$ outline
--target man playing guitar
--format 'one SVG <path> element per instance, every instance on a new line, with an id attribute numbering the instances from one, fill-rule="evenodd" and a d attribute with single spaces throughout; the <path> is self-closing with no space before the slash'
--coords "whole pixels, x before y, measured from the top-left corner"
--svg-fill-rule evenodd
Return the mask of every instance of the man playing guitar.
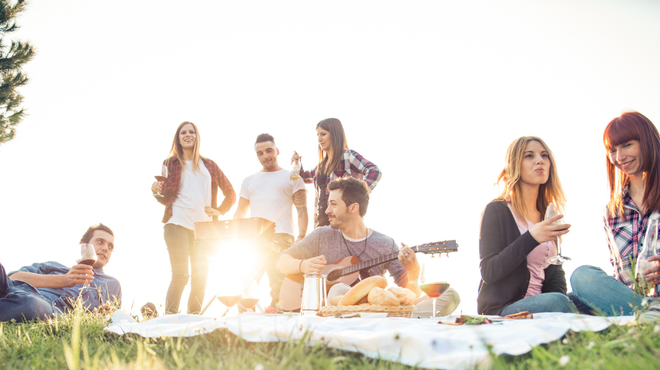
<path id="1" fill-rule="evenodd" d="M 328 185 L 329 197 L 326 213 L 331 225 L 318 228 L 309 234 L 301 241 L 281 253 L 276 263 L 277 269 L 286 275 L 301 273 L 307 274 L 321 272 L 327 264 L 352 255 L 364 261 L 398 251 L 398 259 L 360 271 L 360 277 L 364 278 L 375 275 L 383 275 L 386 269 L 394 279 L 397 285 L 410 289 L 419 296 L 421 292 L 416 283 L 420 272 L 420 267 L 414 252 L 403 243 L 400 251 L 392 238 L 366 227 L 364 221 L 369 201 L 369 188 L 365 182 L 351 177 L 333 179 Z"/>

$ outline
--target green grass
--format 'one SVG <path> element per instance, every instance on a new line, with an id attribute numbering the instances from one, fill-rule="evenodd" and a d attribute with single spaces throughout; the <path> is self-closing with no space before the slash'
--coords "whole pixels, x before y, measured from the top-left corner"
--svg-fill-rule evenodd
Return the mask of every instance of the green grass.
<path id="1" fill-rule="evenodd" d="M 218 330 L 209 334 L 186 338 L 147 339 L 136 335 L 119 336 L 102 331 L 108 320 L 102 316 L 80 311 L 50 321 L 19 323 L 0 323 L 0 369 L 216 369 L 220 368 L 237 369 L 404 369 L 409 367 L 396 363 L 371 359 L 355 353 L 336 350 L 321 345 L 309 346 L 301 342 L 279 343 L 249 343 L 224 330 Z M 558 369 L 561 357 L 568 356 L 568 361 L 563 368 L 574 369 L 596 368 L 601 369 L 644 369 L 659 368 L 660 350 L 660 325 L 620 326 L 614 325 L 602 332 L 569 333 L 563 340 L 536 347 L 528 354 L 521 356 L 494 356 L 483 366 L 499 369 Z"/>

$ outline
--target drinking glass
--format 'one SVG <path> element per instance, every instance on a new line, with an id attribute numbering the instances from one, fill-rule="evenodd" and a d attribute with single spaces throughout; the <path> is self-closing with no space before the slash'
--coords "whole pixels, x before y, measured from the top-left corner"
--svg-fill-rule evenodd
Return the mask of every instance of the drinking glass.
<path id="1" fill-rule="evenodd" d="M 557 255 L 549 257 L 547 260 L 548 264 L 560 265 L 567 261 L 571 261 L 571 257 L 563 256 L 561 252 L 562 237 L 558 236 L 556 241 L 557 247 Z M 560 214 L 560 209 L 555 202 L 551 202 L 546 209 L 545 216 L 545 220 Z M 561 219 L 557 220 L 552 223 L 554 225 L 559 225 L 566 224 L 566 219 L 565 215 Z"/>
<path id="2" fill-rule="evenodd" d="M 436 299 L 448 289 L 450 285 L 447 281 L 445 275 L 446 275 L 440 264 L 441 254 L 436 255 L 432 254 L 430 258 L 426 258 L 422 266 L 419 279 L 420 279 L 420 289 L 428 295 L 432 300 L 432 314 L 431 318 L 436 318 Z"/>
<path id="3" fill-rule="evenodd" d="M 655 284 L 647 282 L 643 275 L 643 271 L 658 265 L 659 261 L 647 261 L 651 257 L 657 255 L 658 224 L 658 220 L 650 219 L 649 218 L 646 231 L 642 241 L 641 251 L 639 253 L 636 260 L 635 273 L 635 278 L 638 289 L 638 293 L 649 296 L 655 296 L 656 289 Z"/>
<path id="4" fill-rule="evenodd" d="M 254 308 L 259 302 L 259 298 L 257 298 L 256 288 L 257 284 L 254 280 L 251 279 L 242 284 L 242 297 L 238 303 L 239 311 L 243 312 L 248 311 L 255 311 Z"/>
<path id="5" fill-rule="evenodd" d="M 238 285 L 234 284 L 224 288 L 220 290 L 222 291 L 217 296 L 217 298 L 221 303 L 227 307 L 227 309 L 222 316 L 226 315 L 230 312 L 231 308 L 235 306 L 242 298 L 242 294 L 243 294 L 242 290 Z"/>
<path id="6" fill-rule="evenodd" d="M 75 261 L 79 264 L 84 264 L 89 266 L 93 266 L 97 260 L 97 256 L 95 252 L 94 244 L 81 243 L 80 246 L 81 254 L 81 258 Z"/>
<path id="7" fill-rule="evenodd" d="M 155 175 L 157 176 L 154 176 L 158 182 L 164 182 L 168 176 L 168 170 L 167 165 L 163 164 L 161 170 L 161 176 Z M 164 197 L 161 192 L 159 192 L 154 194 L 155 197 Z"/>
<path id="8" fill-rule="evenodd" d="M 80 243 L 80 249 L 81 257 L 75 261 L 79 264 L 84 264 L 89 266 L 93 266 L 97 260 L 97 254 L 96 256 L 94 245 L 86 243 Z M 87 287 L 89 283 L 84 283 L 82 287 Z"/>

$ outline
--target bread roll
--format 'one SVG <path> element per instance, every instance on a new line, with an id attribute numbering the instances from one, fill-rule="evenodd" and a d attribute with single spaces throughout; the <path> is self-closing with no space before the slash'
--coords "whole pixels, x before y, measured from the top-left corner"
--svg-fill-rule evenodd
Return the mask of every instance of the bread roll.
<path id="1" fill-rule="evenodd" d="M 338 306 L 338 305 L 340 301 L 344 296 L 342 295 L 338 295 L 329 300 L 330 305 L 333 306 Z"/>
<path id="2" fill-rule="evenodd" d="M 364 297 L 359 301 L 354 305 L 368 304 L 369 303 L 368 300 L 368 295 Z"/>
<path id="3" fill-rule="evenodd" d="M 380 276 L 373 276 L 368 278 L 361 281 L 353 287 L 347 292 L 339 303 L 339 306 L 343 306 L 354 305 L 358 303 L 361 299 L 368 295 L 372 288 L 377 287 L 383 288 L 383 289 L 387 287 L 387 281 L 384 277 Z"/>
<path id="4" fill-rule="evenodd" d="M 383 289 L 379 287 L 374 287 L 368 294 L 368 302 L 374 305 L 391 306 L 399 306 L 400 304 L 398 299 L 390 292 Z"/>
<path id="5" fill-rule="evenodd" d="M 394 286 L 387 289 L 387 291 L 391 292 L 399 301 L 402 306 L 412 305 L 416 298 L 416 294 L 407 288 L 403 288 L 398 286 Z"/>

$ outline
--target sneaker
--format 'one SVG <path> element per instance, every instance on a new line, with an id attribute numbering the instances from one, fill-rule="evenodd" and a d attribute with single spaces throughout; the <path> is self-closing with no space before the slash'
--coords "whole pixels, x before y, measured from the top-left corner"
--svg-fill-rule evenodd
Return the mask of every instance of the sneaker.
<path id="1" fill-rule="evenodd" d="M 651 323 L 655 321 L 660 321 L 660 297 L 647 297 L 642 300 L 642 307 L 646 310 L 638 316 L 638 322 L 643 323 Z"/>

